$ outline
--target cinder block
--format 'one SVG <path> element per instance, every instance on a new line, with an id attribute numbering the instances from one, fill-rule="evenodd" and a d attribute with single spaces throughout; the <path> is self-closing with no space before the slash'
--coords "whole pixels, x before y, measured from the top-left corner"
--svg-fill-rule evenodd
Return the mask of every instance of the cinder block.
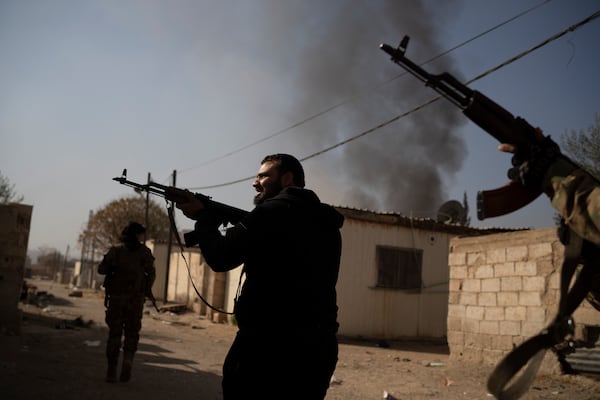
<path id="1" fill-rule="evenodd" d="M 447 319 L 447 330 L 448 332 L 453 331 L 461 331 L 462 327 L 462 320 L 459 318 L 451 317 Z"/>
<path id="2" fill-rule="evenodd" d="M 449 345 L 460 345 L 460 348 L 462 348 L 464 344 L 464 333 L 461 331 L 451 331 L 449 330 L 447 334 L 447 341 Z"/>
<path id="3" fill-rule="evenodd" d="M 525 261 L 515 262 L 515 274 L 521 276 L 536 276 L 537 274 L 537 263 L 534 261 L 529 260 L 531 261 Z"/>
<path id="4" fill-rule="evenodd" d="M 546 284 L 546 278 L 544 277 L 532 276 L 522 277 L 523 287 L 523 291 L 537 291 L 541 292 L 545 290 Z"/>
<path id="5" fill-rule="evenodd" d="M 521 322 L 519 321 L 501 321 L 500 324 L 500 332 L 499 330 L 500 335 L 504 335 L 517 336 L 521 334 Z M 503 348 L 503 350 L 510 350 L 510 347 L 506 348 Z M 512 339 L 511 341 L 511 346 L 512 344 Z"/>
<path id="6" fill-rule="evenodd" d="M 475 272 L 474 277 L 479 279 L 486 278 L 490 278 L 494 277 L 494 270 L 492 266 L 488 264 L 486 264 L 475 268 Z"/>
<path id="7" fill-rule="evenodd" d="M 525 321 L 527 318 L 527 307 L 521 306 L 516 306 L 514 307 L 506 307 L 505 310 L 505 320 L 510 321 Z"/>
<path id="8" fill-rule="evenodd" d="M 484 316 L 484 313 L 485 307 L 475 306 L 467 306 L 466 309 L 466 315 L 465 315 L 467 319 L 476 320 L 482 320 Z"/>
<path id="9" fill-rule="evenodd" d="M 544 323 L 548 320 L 547 314 L 547 310 L 545 308 L 541 307 L 526 307 L 526 320 L 531 321 L 529 322 Z"/>
<path id="10" fill-rule="evenodd" d="M 490 306 L 494 307 L 497 306 L 497 302 L 496 293 L 488 292 L 483 292 L 478 294 L 478 302 L 477 304 L 481 306 L 485 306 L 489 307 Z"/>
<path id="11" fill-rule="evenodd" d="M 466 263 L 468 265 L 475 265 L 475 266 L 484 264 L 485 262 L 485 257 L 483 253 L 481 252 L 469 252 L 468 254 L 467 252 Z"/>
<path id="12" fill-rule="evenodd" d="M 503 306 L 514 306 L 518 305 L 518 292 L 514 291 L 516 292 L 501 292 L 497 293 L 497 297 L 498 305 Z"/>
<path id="13" fill-rule="evenodd" d="M 485 308 L 484 319 L 487 321 L 504 321 L 505 317 L 505 309 L 502 307 L 487 307 Z"/>
<path id="14" fill-rule="evenodd" d="M 461 284 L 460 280 L 456 279 L 451 279 L 449 282 L 449 290 L 451 293 L 455 292 L 459 292 L 461 289 L 460 283 Z"/>
<path id="15" fill-rule="evenodd" d="M 491 349 L 505 351 L 507 352 L 513 349 L 514 345 L 513 336 L 518 336 L 520 333 L 520 323 L 515 324 L 519 324 L 518 333 L 515 335 L 509 333 L 493 336 L 492 339 Z M 512 331 L 514 327 L 503 327 L 503 325 L 509 324 L 513 324 L 516 322 L 500 322 L 500 332 L 503 332 L 503 328 L 506 332 Z"/>
<path id="16" fill-rule="evenodd" d="M 509 261 L 519 261 L 526 260 L 528 255 L 528 250 L 527 246 L 514 246 L 516 247 L 511 247 L 507 248 L 506 253 L 506 260 Z"/>
<path id="17" fill-rule="evenodd" d="M 500 291 L 500 279 L 498 278 L 492 278 L 488 279 L 482 279 L 481 284 L 481 291 L 484 292 L 494 292 L 496 293 Z"/>
<path id="18" fill-rule="evenodd" d="M 504 263 L 494 264 L 494 276 L 497 277 L 502 277 L 513 276 L 515 275 L 514 264 L 513 262 L 508 262 Z"/>
<path id="19" fill-rule="evenodd" d="M 514 292 L 518 292 L 522 290 L 522 278 L 520 277 L 513 276 L 511 277 L 505 277 L 501 278 L 501 290 L 503 291 Z"/>
<path id="20" fill-rule="evenodd" d="M 466 265 L 466 253 L 464 252 L 451 252 L 448 257 L 449 263 L 449 265 L 454 266 L 462 265 Z"/>
<path id="21" fill-rule="evenodd" d="M 468 292 L 480 292 L 481 290 L 481 280 L 477 279 L 464 279 L 462 287 L 463 291 Z"/>
<path id="22" fill-rule="evenodd" d="M 486 262 L 486 263 L 493 264 L 502 263 L 506 262 L 506 250 L 503 246 L 503 248 L 493 249 L 488 250 L 485 252 Z"/>
<path id="23" fill-rule="evenodd" d="M 519 303 L 520 305 L 529 306 L 541 306 L 542 304 L 541 298 L 539 292 L 520 292 L 519 295 Z"/>
<path id="24" fill-rule="evenodd" d="M 451 264 L 450 271 L 450 279 L 463 279 L 467 278 L 467 267 L 463 265 L 457 266 Z"/>
<path id="25" fill-rule="evenodd" d="M 479 320 L 471 319 L 464 319 L 462 323 L 462 329 L 464 333 L 476 334 L 480 333 L 480 322 Z"/>
<path id="26" fill-rule="evenodd" d="M 481 321 L 479 325 L 479 327 L 480 333 L 487 334 L 495 335 L 499 334 L 499 321 Z"/>
<path id="27" fill-rule="evenodd" d="M 529 253 L 529 259 L 533 260 L 541 258 L 546 256 L 550 256 L 552 253 L 552 242 L 544 242 L 542 243 L 535 243 L 528 245 Z"/>
<path id="28" fill-rule="evenodd" d="M 448 295 L 448 304 L 458 304 L 460 300 L 461 294 L 460 292 L 452 291 L 450 291 Z"/>
<path id="29" fill-rule="evenodd" d="M 478 305 L 478 294 L 474 292 L 472 293 L 465 292 L 461 292 L 459 303 L 467 306 L 472 305 Z"/>
<path id="30" fill-rule="evenodd" d="M 463 305 L 451 304 L 448 307 L 448 317 L 451 317 L 464 318 L 466 314 L 466 306 Z"/>

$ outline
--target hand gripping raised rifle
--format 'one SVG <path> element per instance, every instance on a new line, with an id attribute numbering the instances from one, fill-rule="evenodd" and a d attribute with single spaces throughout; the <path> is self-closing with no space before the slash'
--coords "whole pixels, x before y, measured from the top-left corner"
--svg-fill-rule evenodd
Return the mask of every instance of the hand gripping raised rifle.
<path id="1" fill-rule="evenodd" d="M 472 121 L 501 143 L 509 143 L 521 147 L 529 146 L 539 140 L 539 135 L 536 135 L 536 129 L 523 118 L 515 116 L 480 92 L 473 90 L 461 83 L 453 76 L 446 72 L 436 75 L 427 72 L 404 55 L 410 38 L 406 35 L 397 48 L 384 44 L 380 45 L 381 49 L 390 55 L 393 61 L 460 108 L 464 114 Z M 525 206 L 537 198 L 543 192 L 524 187 L 517 180 L 512 180 L 504 186 L 491 190 L 479 191 L 477 195 L 477 215 L 479 220 L 508 214 Z"/>
<path id="2" fill-rule="evenodd" d="M 600 248 L 581 238 L 569 229 L 570 240 L 561 240 L 565 246 L 565 257 L 561 268 L 560 299 L 558 312 L 553 322 L 541 332 L 518 345 L 499 362 L 489 378 L 487 384 L 488 389 L 497 399 L 506 400 L 518 399 L 526 392 L 533 381 L 546 351 L 550 348 L 557 353 L 568 352 L 573 343 L 574 322 L 571 315 L 588 294 L 593 292 L 592 284 L 595 271 L 595 265 L 600 256 Z M 481 93 L 465 86 L 449 73 L 443 73 L 436 75 L 428 73 L 405 56 L 409 38 L 405 36 L 397 48 L 384 44 L 379 47 L 391 56 L 391 60 L 396 63 L 460 108 L 468 118 L 500 142 L 514 145 L 518 148 L 530 148 L 539 145 L 544 137 L 523 118 L 514 116 L 508 111 Z M 478 192 L 477 205 L 477 215 L 480 220 L 508 214 L 525 206 L 534 200 L 542 193 L 542 189 L 526 187 L 509 174 L 510 182 L 497 189 Z M 581 271 L 575 274 L 578 264 L 582 265 Z M 561 155 L 565 161 L 572 161 Z M 577 277 L 571 285 L 573 276 Z"/>

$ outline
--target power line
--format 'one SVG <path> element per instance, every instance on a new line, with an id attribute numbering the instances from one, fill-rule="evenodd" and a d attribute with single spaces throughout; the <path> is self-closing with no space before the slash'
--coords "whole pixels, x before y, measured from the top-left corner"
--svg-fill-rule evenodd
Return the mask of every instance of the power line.
<path id="1" fill-rule="evenodd" d="M 185 172 L 202 167 L 237 153 L 289 131 L 310 121 L 328 113 L 342 106 L 355 101 L 363 96 L 363 94 L 359 94 L 329 107 L 317 113 L 307 117 L 294 124 L 248 144 L 244 145 L 224 154 L 205 161 L 194 166 L 179 170 L 179 174 Z M 422 63 L 419 65 L 426 65 L 440 58 L 501 27 L 525 15 L 550 2 L 552 0 L 545 0 L 496 25 L 471 38 L 464 41 L 450 48 Z M 379 88 L 407 74 L 407 71 L 391 78 L 364 91 L 363 93 Z"/>
<path id="2" fill-rule="evenodd" d="M 600 10 L 579 22 L 554 35 L 525 51 L 488 70 L 465 82 L 465 84 L 469 84 L 478 80 L 520 59 L 538 49 L 558 39 L 566 34 L 575 30 L 597 18 L 600 17 Z M 408 111 L 394 117 L 386 121 L 349 138 L 304 157 L 299 160 L 304 161 L 328 152 L 374 132 L 427 106 L 440 99 L 443 96 L 439 95 L 424 102 Z M 227 186 L 255 178 L 251 176 L 220 184 L 191 188 L 189 190 L 199 190 L 215 188 Z"/>
<path id="3" fill-rule="evenodd" d="M 599 17 L 600 11 L 596 12 L 583 20 L 554 35 L 525 51 L 488 70 L 465 82 L 465 84 L 469 84 L 478 80 L 520 59 L 538 49 L 554 41 L 568 33 L 573 31 Z M 347 139 L 303 158 L 300 160 L 303 161 L 332 150 L 373 132 L 419 110 L 440 99 L 443 96 L 439 95 L 387 121 Z"/>

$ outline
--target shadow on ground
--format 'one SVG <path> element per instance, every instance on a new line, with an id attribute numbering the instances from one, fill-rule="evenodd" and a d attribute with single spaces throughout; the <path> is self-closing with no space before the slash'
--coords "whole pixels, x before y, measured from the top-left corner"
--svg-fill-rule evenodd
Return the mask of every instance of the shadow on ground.
<path id="1" fill-rule="evenodd" d="M 361 338 L 345 337 L 339 337 L 339 343 L 341 344 L 368 347 L 387 348 L 396 350 L 436 354 L 449 355 L 449 348 L 447 342 L 443 340 L 414 340 L 408 339 L 404 340 L 400 339 L 390 340 L 382 340 Z"/>
<path id="2" fill-rule="evenodd" d="M 194 361 L 170 356 L 168 349 L 145 343 L 143 335 L 134 364 L 134 372 L 131 382 L 109 384 L 104 381 L 106 362 L 104 352 L 106 327 L 95 324 L 88 325 L 52 316 L 25 312 L 22 315 L 22 332 L 20 336 L 2 337 L 0 346 L 12 348 L 3 352 L 0 375 L 0 397 L 5 400 L 24 399 L 98 400 L 102 399 L 155 400 L 170 400 L 203 399 L 216 400 L 221 398 L 220 376 L 196 369 Z"/>

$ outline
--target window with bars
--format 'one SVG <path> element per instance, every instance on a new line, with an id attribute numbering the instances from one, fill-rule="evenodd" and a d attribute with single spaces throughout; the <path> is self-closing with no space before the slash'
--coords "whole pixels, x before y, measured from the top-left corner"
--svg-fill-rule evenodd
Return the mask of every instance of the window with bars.
<path id="1" fill-rule="evenodd" d="M 377 282 L 376 287 L 380 288 L 403 289 L 415 289 L 420 290 L 422 285 L 422 280 L 421 276 L 422 268 L 422 255 L 423 251 L 420 249 L 411 249 L 388 246 L 376 246 Z"/>

